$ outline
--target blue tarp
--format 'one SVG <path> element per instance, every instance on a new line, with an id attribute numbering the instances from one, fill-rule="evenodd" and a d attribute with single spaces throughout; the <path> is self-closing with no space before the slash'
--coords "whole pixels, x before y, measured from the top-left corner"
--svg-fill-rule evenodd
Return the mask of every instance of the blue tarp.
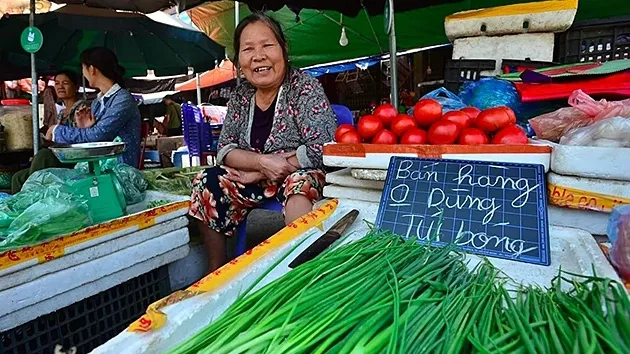
<path id="1" fill-rule="evenodd" d="M 326 74 L 331 74 L 354 70 L 358 68 L 364 70 L 371 66 L 378 64 L 380 61 L 380 59 L 367 59 L 358 61 L 332 65 L 319 67 L 308 69 L 303 70 L 311 75 L 311 76 L 316 77 Z"/>

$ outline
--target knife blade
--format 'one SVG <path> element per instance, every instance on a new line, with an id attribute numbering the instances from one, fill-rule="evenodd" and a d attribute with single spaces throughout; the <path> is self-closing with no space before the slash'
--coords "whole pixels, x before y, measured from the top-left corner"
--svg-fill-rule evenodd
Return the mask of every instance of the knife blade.
<path id="1" fill-rule="evenodd" d="M 348 227 L 353 224 L 359 214 L 359 210 L 353 209 L 336 222 L 328 231 L 321 236 L 301 253 L 288 265 L 292 269 L 302 264 L 311 260 L 320 254 L 332 244 L 340 238 Z"/>

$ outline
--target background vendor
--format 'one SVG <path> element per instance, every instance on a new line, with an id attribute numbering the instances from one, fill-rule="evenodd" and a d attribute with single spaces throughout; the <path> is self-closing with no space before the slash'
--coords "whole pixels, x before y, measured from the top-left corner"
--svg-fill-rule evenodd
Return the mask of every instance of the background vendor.
<path id="1" fill-rule="evenodd" d="M 91 110 L 85 109 L 76 112 L 76 127 L 61 125 L 57 125 L 50 127 L 46 135 L 48 139 L 55 143 L 68 144 L 95 142 L 110 142 L 119 136 L 126 145 L 126 149 L 122 157 L 124 163 L 137 168 L 139 162 L 141 118 L 137 103 L 131 94 L 121 86 L 125 69 L 119 65 L 116 55 L 108 49 L 101 47 L 95 47 L 86 50 L 81 54 L 80 59 L 84 76 L 92 87 L 100 91 L 96 99 L 92 102 Z"/>
<path id="2" fill-rule="evenodd" d="M 170 136 L 179 136 L 183 134 L 182 128 L 181 105 L 175 101 L 174 96 L 168 95 L 163 98 L 163 102 L 166 108 L 166 112 L 162 123 L 155 121 L 158 125 L 158 129 L 162 135 Z"/>
<path id="3" fill-rule="evenodd" d="M 64 107 L 58 114 L 52 125 L 62 125 L 72 127 L 76 127 L 76 120 L 75 115 L 78 110 L 90 106 L 87 102 L 78 98 L 78 88 L 80 85 L 80 80 L 79 75 L 71 71 L 60 71 L 54 78 L 54 87 L 56 98 L 63 103 Z M 24 183 L 32 173 L 43 169 L 63 167 L 72 168 L 74 165 L 62 164 L 49 149 L 43 148 L 33 158 L 30 168 L 22 170 L 13 175 L 12 180 L 12 193 L 16 193 L 20 191 Z"/>

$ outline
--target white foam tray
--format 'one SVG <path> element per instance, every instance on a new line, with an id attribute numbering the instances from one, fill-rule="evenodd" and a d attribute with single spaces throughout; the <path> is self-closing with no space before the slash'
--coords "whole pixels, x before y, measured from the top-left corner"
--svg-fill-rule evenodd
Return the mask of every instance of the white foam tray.
<path id="1" fill-rule="evenodd" d="M 115 353 L 135 354 L 140 353 L 162 353 L 185 340 L 214 320 L 234 302 L 237 296 L 301 240 L 308 237 L 308 241 L 303 244 L 266 276 L 256 289 L 261 287 L 278 278 L 289 271 L 288 263 L 311 243 L 324 233 L 318 229 L 313 228 L 294 241 L 288 243 L 251 266 L 249 271 L 236 278 L 223 288 L 215 292 L 203 294 L 169 306 L 163 309 L 169 318 L 165 326 L 153 332 L 139 334 L 125 331 L 92 352 L 96 354 Z M 546 287 L 557 273 L 559 268 L 579 274 L 591 274 L 593 264 L 598 275 L 619 281 L 618 277 L 602 253 L 591 235 L 583 231 L 565 228 L 550 227 L 550 235 L 551 264 L 549 267 L 489 258 L 489 260 L 517 282 L 529 284 L 535 283 Z M 341 200 L 336 211 L 323 225 L 325 230 L 351 210 L 356 209 L 360 211 L 359 219 L 347 231 L 350 236 L 346 241 L 357 239 L 364 236 L 368 231 L 368 225 L 360 220 L 375 221 L 378 204 L 345 200 Z M 470 256 L 471 266 L 479 262 L 479 257 Z"/>
<path id="2" fill-rule="evenodd" d="M 616 148 L 594 147 L 572 146 L 546 142 L 553 147 L 551 158 L 551 171 L 561 175 L 586 177 L 610 180 L 617 180 L 630 181 L 630 163 L 627 162 L 630 155 L 630 148 Z"/>
<path id="3" fill-rule="evenodd" d="M 152 238 L 146 241 L 90 261 L 40 277 L 29 282 L 1 291 L 0 296 L 3 300 L 0 309 L 0 331 L 9 329 L 45 314 L 49 313 L 106 289 L 92 286 L 96 292 L 90 293 L 84 289 L 92 283 L 107 278 L 116 278 L 108 283 L 113 283 L 110 287 L 121 283 L 131 278 L 122 278 L 114 274 L 133 267 L 151 259 L 178 249 L 184 247 L 185 251 L 177 252 L 182 258 L 188 253 L 189 231 L 185 228 Z M 167 257 L 169 262 L 173 261 L 179 258 Z M 74 296 L 66 294 L 77 289 Z M 138 276 L 144 272 L 131 272 Z"/>
<path id="4" fill-rule="evenodd" d="M 92 238 L 77 244 L 63 249 L 64 254 L 63 258 L 67 259 L 73 253 L 85 250 L 89 250 L 78 258 L 81 259 L 87 254 L 93 253 L 90 249 L 112 240 L 118 239 L 124 236 L 139 233 L 138 225 L 130 224 L 129 226 L 118 229 L 112 232 L 107 231 L 104 235 Z M 127 216 L 140 213 L 148 210 L 148 204 L 153 201 L 164 200 L 172 202 L 185 201 L 190 198 L 170 194 L 151 191 L 147 191 L 146 197 L 142 202 L 132 205 L 127 208 Z M 13 285 L 8 285 L 4 283 L 6 279 L 5 276 L 23 270 L 28 270 L 33 267 L 42 266 L 49 262 L 39 263 L 36 257 L 31 259 L 0 270 L 0 290 L 10 286 L 14 286 L 18 280 L 13 278 L 11 281 Z M 158 225 L 167 223 L 180 217 L 180 220 L 175 222 L 177 227 L 183 227 L 189 223 L 187 221 L 184 226 L 180 226 L 183 220 L 189 220 L 185 216 L 188 212 L 187 208 L 179 208 L 179 209 L 153 217 L 153 224 Z M 153 229 L 153 237 L 166 233 L 170 226 L 166 226 L 165 229 Z M 98 252 L 107 251 L 107 247 L 100 247 Z M 133 238 L 125 242 L 137 243 Z M 90 227 L 95 227 L 95 224 Z M 45 267 L 39 269 L 46 269 Z"/>
<path id="5" fill-rule="evenodd" d="M 64 270 L 105 256 L 172 232 L 177 230 L 186 229 L 189 221 L 186 215 L 178 218 L 161 223 L 149 228 L 142 230 L 100 243 L 88 248 L 82 248 L 75 252 L 73 248 L 78 246 L 69 247 L 67 254 L 63 256 L 44 263 L 35 264 L 30 267 L 8 274 L 0 276 L 0 290 L 6 289 L 30 282 L 46 275 Z"/>
<path id="6" fill-rule="evenodd" d="M 326 182 L 332 184 L 346 187 L 350 187 L 366 189 L 375 190 L 382 190 L 384 187 L 384 178 L 383 181 L 360 179 L 354 177 L 352 173 L 350 168 L 344 168 L 344 169 L 326 174 Z"/>

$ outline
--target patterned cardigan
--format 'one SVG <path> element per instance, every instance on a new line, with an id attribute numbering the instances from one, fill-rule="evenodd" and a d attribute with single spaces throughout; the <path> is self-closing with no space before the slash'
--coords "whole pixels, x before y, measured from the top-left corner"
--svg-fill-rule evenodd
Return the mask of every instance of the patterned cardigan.
<path id="1" fill-rule="evenodd" d="M 326 96 L 319 82 L 308 74 L 292 68 L 287 78 L 282 85 L 277 98 L 272 128 L 269 137 L 265 143 L 263 152 L 252 147 L 250 142 L 253 119 L 254 97 L 256 89 L 250 83 L 245 82 L 237 87 L 230 97 L 226 116 L 218 144 L 218 152 L 217 156 L 218 164 L 222 164 L 225 157 L 229 152 L 235 149 L 241 149 L 266 154 L 296 151 L 298 162 L 302 168 L 323 169 L 322 154 L 323 144 L 332 141 L 337 124 L 335 115 Z"/>

